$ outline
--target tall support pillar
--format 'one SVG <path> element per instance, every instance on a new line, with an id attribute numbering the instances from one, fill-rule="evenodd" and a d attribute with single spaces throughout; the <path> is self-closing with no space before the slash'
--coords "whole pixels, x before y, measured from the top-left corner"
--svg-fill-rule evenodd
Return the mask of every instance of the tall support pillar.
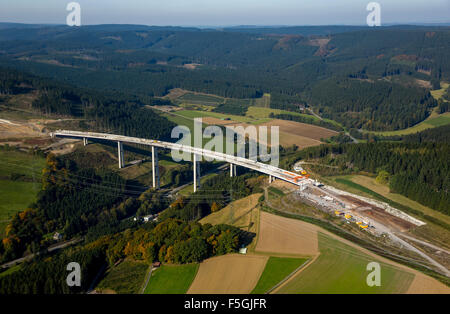
<path id="1" fill-rule="evenodd" d="M 235 165 L 233 165 L 233 176 L 237 176 L 237 166 Z"/>
<path id="2" fill-rule="evenodd" d="M 195 153 L 193 156 L 193 166 L 194 184 L 194 192 L 196 192 L 198 187 L 200 187 L 200 164 L 198 160 L 197 162 L 198 157 Z"/>
<path id="3" fill-rule="evenodd" d="M 123 146 L 122 142 L 118 141 L 117 144 L 118 142 L 118 156 L 119 164 L 119 168 L 123 168 L 124 166 L 124 157 Z"/>
<path id="4" fill-rule="evenodd" d="M 234 175 L 234 171 L 233 171 L 234 169 L 234 165 L 230 163 L 230 177 L 233 177 Z"/>
<path id="5" fill-rule="evenodd" d="M 273 182 L 273 178 L 272 175 L 269 175 L 269 184 Z"/>
<path id="6" fill-rule="evenodd" d="M 154 146 L 152 146 L 152 174 L 153 184 L 153 188 L 158 189 L 160 188 L 159 166 L 158 163 L 158 148 Z"/>
<path id="7" fill-rule="evenodd" d="M 86 146 L 88 145 L 88 139 L 87 138 L 83 138 L 83 145 Z"/>

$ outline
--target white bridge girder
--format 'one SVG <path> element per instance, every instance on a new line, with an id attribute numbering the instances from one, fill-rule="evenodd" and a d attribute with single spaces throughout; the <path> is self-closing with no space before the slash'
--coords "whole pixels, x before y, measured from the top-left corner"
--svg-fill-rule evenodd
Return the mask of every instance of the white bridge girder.
<path id="1" fill-rule="evenodd" d="M 80 138 L 87 142 L 87 139 L 95 139 L 115 141 L 118 142 L 119 158 L 119 166 L 124 166 L 123 159 L 123 150 L 122 143 L 131 143 L 152 146 L 152 152 L 158 148 L 173 149 L 197 155 L 196 159 L 202 156 L 211 158 L 231 164 L 230 165 L 230 176 L 236 176 L 236 166 L 244 167 L 271 176 L 271 181 L 275 178 L 300 186 L 305 183 L 310 181 L 310 179 L 302 178 L 296 173 L 285 170 L 277 167 L 241 157 L 234 156 L 181 144 L 155 140 L 103 133 L 87 132 L 63 130 L 59 130 L 51 133 L 51 137 L 65 137 Z M 154 164 L 157 164 L 157 153 L 152 159 L 156 177 L 153 182 L 156 188 L 159 184 L 159 175 Z M 194 165 L 195 171 L 197 171 L 197 166 Z M 195 180 L 197 184 L 197 178 Z"/>

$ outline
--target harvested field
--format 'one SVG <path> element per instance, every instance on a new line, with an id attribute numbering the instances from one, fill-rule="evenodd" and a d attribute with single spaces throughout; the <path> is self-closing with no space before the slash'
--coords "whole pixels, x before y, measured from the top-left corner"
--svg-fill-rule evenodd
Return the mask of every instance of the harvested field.
<path id="1" fill-rule="evenodd" d="M 258 236 L 258 240 L 255 251 L 260 252 L 277 253 L 279 254 L 309 256 L 319 254 L 317 232 L 319 228 L 311 224 L 309 224 L 299 220 L 291 219 L 275 215 L 265 212 L 260 212 L 260 231 Z"/>
<path id="2" fill-rule="evenodd" d="M 339 195 L 339 197 L 348 201 L 358 206 L 353 210 L 356 212 L 361 212 L 365 216 L 372 218 L 377 221 L 396 230 L 403 232 L 416 227 L 415 225 L 409 222 L 398 217 L 392 215 L 387 212 L 383 209 L 350 196 L 344 195 Z"/>
<path id="3" fill-rule="evenodd" d="M 430 277 L 428 277 L 422 274 L 417 273 L 407 292 L 409 294 L 450 294 L 450 288 L 438 281 Z"/>
<path id="4" fill-rule="evenodd" d="M 268 257 L 264 256 L 231 254 L 212 258 L 206 260 L 201 263 L 197 274 L 193 282 L 188 291 L 188 294 L 248 294 L 254 289 L 265 267 Z"/>
<path id="5" fill-rule="evenodd" d="M 271 126 L 279 126 L 280 132 L 285 132 L 292 135 L 303 137 L 319 141 L 323 138 L 327 138 L 338 134 L 338 132 L 321 127 L 303 123 L 293 121 L 289 121 L 277 119 L 275 119 L 269 122 L 261 124 L 262 125 L 270 127 Z"/>
<path id="6" fill-rule="evenodd" d="M 235 124 L 239 123 L 237 121 L 229 120 L 225 120 L 213 117 L 203 117 L 202 120 L 203 123 L 210 125 L 228 125 Z"/>
<path id="7" fill-rule="evenodd" d="M 279 129 L 279 144 L 286 147 L 296 145 L 300 148 L 303 148 L 320 145 L 322 142 L 319 140 L 313 139 L 306 136 L 302 136 L 286 131 L 282 131 L 281 126 Z M 271 131 L 269 123 L 265 122 L 267 123 L 262 123 L 257 126 L 268 126 L 267 133 L 267 140 L 271 146 Z M 235 124 L 227 124 L 227 127 L 236 127 L 241 126 L 245 128 L 249 126 L 249 124 L 243 123 L 237 123 Z M 261 144 L 267 145 L 267 142 L 262 140 L 258 135 L 258 142 L 263 143 Z M 273 124 L 274 126 L 278 126 L 278 124 Z M 305 124 L 308 126 L 315 127 L 310 125 L 309 125 Z M 284 120 L 276 120 L 278 121 L 282 121 Z M 283 121 L 285 122 L 289 122 L 291 121 Z M 297 123 L 296 121 L 292 123 Z M 240 130 L 236 130 L 237 132 Z"/>

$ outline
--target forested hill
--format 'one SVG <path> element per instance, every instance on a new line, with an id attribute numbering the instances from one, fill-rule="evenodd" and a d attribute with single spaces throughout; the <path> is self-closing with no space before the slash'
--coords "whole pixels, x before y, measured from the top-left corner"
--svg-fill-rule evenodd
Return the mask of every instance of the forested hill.
<path id="1" fill-rule="evenodd" d="M 165 102 L 159 99 L 146 98 L 142 99 L 133 97 L 119 93 L 105 93 L 80 88 L 76 88 L 50 80 L 38 77 L 6 68 L 0 68 L 0 95 L 7 95 L 7 96 L 24 94 L 33 95 L 34 99 L 32 103 L 32 108 L 46 114 L 57 116 L 83 118 L 82 128 L 87 130 L 103 132 L 113 132 L 124 135 L 149 138 L 164 139 L 169 138 L 174 124 L 150 109 L 142 107 L 145 105 L 160 104 Z"/>
<path id="2" fill-rule="evenodd" d="M 252 32 L 236 29 L 205 29 L 170 27 L 154 27 L 127 25 L 100 25 L 75 28 L 64 26 L 47 26 L 0 28 L 0 64 L 65 81 L 81 87 L 123 92 L 141 96 L 164 96 L 174 87 L 235 98 L 257 98 L 266 93 L 271 93 L 271 107 L 296 111 L 299 103 L 311 105 L 314 110 L 340 122 L 350 128 L 361 128 L 371 130 L 394 130 L 409 127 L 423 120 L 437 104 L 430 96 L 429 90 L 440 88 L 440 81 L 450 81 L 450 27 L 427 27 L 411 26 L 368 29 L 363 27 L 273 28 Z M 355 88 L 372 91 L 377 97 L 353 92 Z"/>

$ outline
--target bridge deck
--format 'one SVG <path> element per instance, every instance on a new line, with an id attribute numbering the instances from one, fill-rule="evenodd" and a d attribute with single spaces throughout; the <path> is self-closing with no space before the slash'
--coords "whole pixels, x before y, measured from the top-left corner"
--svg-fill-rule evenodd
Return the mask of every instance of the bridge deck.
<path id="1" fill-rule="evenodd" d="M 285 170 L 260 162 L 245 158 L 212 151 L 181 144 L 148 139 L 125 136 L 103 133 L 86 132 L 63 130 L 57 130 L 51 134 L 52 136 L 63 137 L 95 139 L 107 140 L 120 142 L 147 145 L 168 149 L 181 151 L 215 159 L 216 160 L 227 162 L 263 173 L 299 186 L 303 183 L 307 183 L 308 179 L 302 178 L 299 174 Z"/>

